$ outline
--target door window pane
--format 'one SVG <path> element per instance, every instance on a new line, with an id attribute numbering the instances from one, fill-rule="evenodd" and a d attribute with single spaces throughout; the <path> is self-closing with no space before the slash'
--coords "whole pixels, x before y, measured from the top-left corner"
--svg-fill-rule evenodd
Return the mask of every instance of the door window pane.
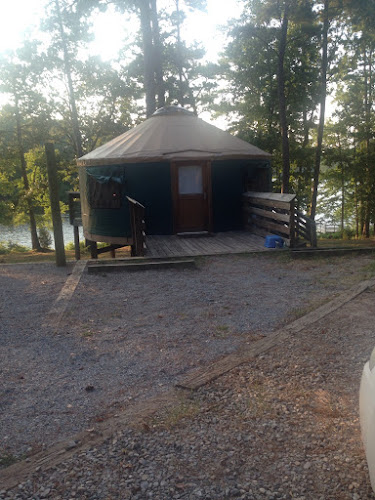
<path id="1" fill-rule="evenodd" d="M 179 194 L 202 194 L 203 192 L 202 167 L 199 165 L 195 165 L 193 166 L 182 166 L 178 168 L 178 174 Z"/>

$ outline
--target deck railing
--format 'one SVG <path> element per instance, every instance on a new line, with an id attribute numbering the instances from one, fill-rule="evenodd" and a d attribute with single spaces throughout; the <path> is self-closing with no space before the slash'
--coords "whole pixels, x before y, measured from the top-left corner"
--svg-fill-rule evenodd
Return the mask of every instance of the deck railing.
<path id="1" fill-rule="evenodd" d="M 265 236 L 270 233 L 281 236 L 291 248 L 295 248 L 307 242 L 313 247 L 317 247 L 316 226 L 314 221 L 299 211 L 295 210 L 295 201 L 296 195 L 290 194 L 256 192 L 252 191 L 244 193 L 243 200 L 244 225 L 246 229 L 258 234 Z"/>
<path id="2" fill-rule="evenodd" d="M 294 206 L 295 194 L 290 194 L 255 192 L 251 191 L 243 194 L 243 203 L 244 223 L 245 229 L 264 236 L 271 233 L 281 236 L 292 249 L 295 245 L 295 233 L 294 226 L 295 222 L 294 211 Z"/>
<path id="3" fill-rule="evenodd" d="M 295 225 L 296 241 L 300 243 L 302 239 L 310 243 L 311 247 L 317 247 L 317 238 L 316 223 L 310 218 L 301 212 L 297 210 L 295 212 L 296 216 L 295 217 Z"/>
<path id="4" fill-rule="evenodd" d="M 145 237 L 145 208 L 142 204 L 135 200 L 127 196 L 127 199 L 129 203 L 130 215 L 132 234 L 132 238 L 133 242 L 132 247 L 132 256 L 144 256 L 146 246 Z"/>
<path id="5" fill-rule="evenodd" d="M 129 204 L 132 235 L 133 244 L 132 245 L 132 256 L 143 256 L 146 248 L 145 241 L 145 207 L 134 199 L 127 197 Z M 69 197 L 69 219 L 74 231 L 74 238 L 75 256 L 76 260 L 80 260 L 79 230 L 79 226 L 82 226 L 82 220 L 80 198 L 80 193 L 72 191 L 68 193 Z M 97 258 L 100 253 L 111 251 L 113 257 L 115 256 L 114 251 L 122 246 L 122 245 L 113 244 L 99 249 L 97 247 L 97 243 L 90 241 L 89 243 L 91 255 L 92 258 Z"/>

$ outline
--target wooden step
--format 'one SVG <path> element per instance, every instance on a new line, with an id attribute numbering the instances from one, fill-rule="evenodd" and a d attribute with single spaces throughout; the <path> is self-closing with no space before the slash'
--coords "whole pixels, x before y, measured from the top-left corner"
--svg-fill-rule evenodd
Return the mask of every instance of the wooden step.
<path id="1" fill-rule="evenodd" d="M 177 236 L 184 238 L 194 238 L 207 236 L 211 236 L 213 234 L 206 231 L 194 231 L 190 232 L 183 232 L 177 233 Z"/>
<path id="2" fill-rule="evenodd" d="M 194 259 L 159 259 L 129 260 L 96 261 L 89 262 L 87 268 L 89 273 L 94 273 L 118 271 L 124 271 L 131 272 L 155 269 L 177 269 L 196 268 L 195 261 Z"/>
<path id="3" fill-rule="evenodd" d="M 348 247 L 344 248 L 332 247 L 327 247 L 325 248 L 295 248 L 291 249 L 290 254 L 292 258 L 314 257 L 325 256 L 339 256 L 346 255 L 354 253 L 359 254 L 367 254 L 375 252 L 375 247 Z"/>

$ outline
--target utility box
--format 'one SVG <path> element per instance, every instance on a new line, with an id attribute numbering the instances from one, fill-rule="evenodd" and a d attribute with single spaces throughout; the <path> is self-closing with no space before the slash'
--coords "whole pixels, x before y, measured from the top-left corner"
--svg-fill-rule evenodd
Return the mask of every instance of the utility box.
<path id="1" fill-rule="evenodd" d="M 283 248 L 284 244 L 284 241 L 282 237 L 277 235 L 267 235 L 265 239 L 265 244 L 263 245 L 267 248 Z"/>

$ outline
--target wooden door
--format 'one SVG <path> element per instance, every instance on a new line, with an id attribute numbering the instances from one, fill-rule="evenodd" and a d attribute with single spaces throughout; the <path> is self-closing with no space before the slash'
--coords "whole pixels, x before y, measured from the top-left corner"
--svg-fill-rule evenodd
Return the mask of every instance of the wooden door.
<path id="1" fill-rule="evenodd" d="M 182 162 L 172 164 L 172 171 L 174 208 L 175 233 L 210 231 L 210 174 L 209 164 L 205 162 Z"/>

